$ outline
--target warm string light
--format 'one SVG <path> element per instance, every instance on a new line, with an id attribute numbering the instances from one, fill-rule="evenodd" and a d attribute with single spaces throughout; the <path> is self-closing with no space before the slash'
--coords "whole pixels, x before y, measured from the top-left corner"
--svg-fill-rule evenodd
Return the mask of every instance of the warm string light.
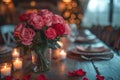
<path id="1" fill-rule="evenodd" d="M 3 0 L 3 2 L 8 3 L 13 2 L 10 0 Z"/>
<path id="2" fill-rule="evenodd" d="M 59 11 L 61 11 L 63 16 L 65 20 L 65 23 L 70 23 L 71 24 L 76 23 L 74 24 L 79 25 L 81 21 L 82 17 L 82 14 L 80 10 L 81 10 L 78 4 L 75 0 L 63 0 L 57 3 L 61 4 L 59 6 L 58 4 Z"/>
<path id="3" fill-rule="evenodd" d="M 35 1 L 31 1 L 30 3 L 30 7 L 31 5 L 32 7 L 36 6 L 36 2 Z"/>
<path id="4" fill-rule="evenodd" d="M 68 3 L 72 1 L 73 0 L 63 0 L 63 2 Z"/>

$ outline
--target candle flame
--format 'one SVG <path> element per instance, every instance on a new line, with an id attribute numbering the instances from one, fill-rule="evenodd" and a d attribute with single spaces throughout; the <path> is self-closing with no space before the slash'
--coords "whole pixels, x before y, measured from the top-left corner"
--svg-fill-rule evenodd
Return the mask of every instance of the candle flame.
<path id="1" fill-rule="evenodd" d="M 7 63 L 4 63 L 4 67 L 6 70 L 7 66 Z"/>
<path id="2" fill-rule="evenodd" d="M 65 51 L 63 50 L 61 50 L 60 54 L 62 55 L 66 55 Z"/>
<path id="3" fill-rule="evenodd" d="M 15 61 L 18 62 L 19 62 L 20 59 L 18 58 L 17 57 Z"/>
<path id="4" fill-rule="evenodd" d="M 4 68 L 6 69 L 7 67 L 5 64 Z"/>
<path id="5" fill-rule="evenodd" d="M 18 54 L 17 51 L 17 49 L 14 49 L 14 54 Z"/>

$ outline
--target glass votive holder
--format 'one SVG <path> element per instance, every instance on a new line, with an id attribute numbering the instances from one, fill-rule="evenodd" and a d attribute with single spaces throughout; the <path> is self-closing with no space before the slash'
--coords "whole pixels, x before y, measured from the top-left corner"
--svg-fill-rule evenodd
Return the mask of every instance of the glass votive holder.
<path id="1" fill-rule="evenodd" d="M 13 68 L 14 70 L 18 70 L 22 69 L 22 63 L 23 63 L 21 58 L 14 58 L 13 61 Z"/>
<path id="2" fill-rule="evenodd" d="M 1 78 L 4 78 L 6 76 L 10 76 L 11 75 L 12 65 L 9 63 L 4 63 L 0 65 L 0 68 Z"/>
<path id="3" fill-rule="evenodd" d="M 60 55 L 61 60 L 60 58 L 61 62 L 62 61 L 66 59 L 67 53 L 63 50 L 61 50 Z"/>

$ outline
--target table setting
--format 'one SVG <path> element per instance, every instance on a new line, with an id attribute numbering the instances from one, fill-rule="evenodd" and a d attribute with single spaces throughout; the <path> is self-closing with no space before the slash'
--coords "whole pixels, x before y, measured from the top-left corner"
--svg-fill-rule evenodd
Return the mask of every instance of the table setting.
<path id="1" fill-rule="evenodd" d="M 13 48 L 9 54 L 11 59 L 6 62 L 2 62 L 0 65 L 0 74 L 1 80 L 108 80 L 109 75 L 110 77 L 112 76 L 112 79 L 118 80 L 119 79 L 115 77 L 108 73 L 108 74 L 103 73 L 109 68 L 108 72 L 113 72 L 114 74 L 117 70 L 116 68 L 114 72 L 112 69 L 114 66 L 112 63 L 116 63 L 117 59 L 120 60 L 119 58 L 114 55 L 112 50 L 110 48 L 106 47 L 106 45 L 95 36 L 87 30 L 84 30 L 80 32 L 82 33 L 72 34 L 75 36 L 73 40 L 72 37 L 70 33 L 70 27 L 65 22 L 64 24 L 64 20 L 60 15 L 54 14 L 50 11 L 43 9 L 44 10 L 37 11 L 30 13 L 26 13 L 22 14 L 19 18 L 20 22 L 16 27 L 14 31 L 14 35 L 16 40 L 17 40 L 17 47 Z M 105 67 L 100 64 L 107 62 L 105 63 L 107 63 Z M 73 42 L 78 39 L 82 41 L 80 42 Z M 119 66 L 117 67 L 120 67 L 120 63 L 114 67 Z M 103 45 L 97 44 L 101 42 Z M 46 16 L 50 18 L 50 19 L 46 18 Z M 37 20 L 41 22 L 41 23 L 37 22 Z M 63 37 L 66 39 L 68 40 L 64 40 Z M 84 37 L 82 34 L 83 31 Z M 46 22 L 42 22 L 42 20 L 44 21 Z"/>

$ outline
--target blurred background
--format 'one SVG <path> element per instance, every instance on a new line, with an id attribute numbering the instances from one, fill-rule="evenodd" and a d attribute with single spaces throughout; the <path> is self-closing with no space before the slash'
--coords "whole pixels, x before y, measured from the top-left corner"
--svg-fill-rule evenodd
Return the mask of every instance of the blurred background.
<path id="1" fill-rule="evenodd" d="M 64 21 L 70 25 L 75 25 L 78 30 L 84 28 L 90 29 L 92 33 L 93 33 L 100 39 L 106 43 L 106 44 L 115 49 L 119 49 L 120 47 L 120 21 L 119 23 L 120 19 L 120 0 L 0 0 L 0 21 L 1 33 L 2 35 L 2 27 L 6 25 L 15 26 L 19 21 L 18 19 L 19 15 L 25 12 L 30 12 L 34 10 L 41 9 L 48 9 L 54 13 L 56 13 L 62 16 L 66 20 Z M 4 41 L 1 35 L 0 37 L 0 44 L 3 44 L 4 42 Z M 8 29 L 10 28 L 5 28 Z"/>

